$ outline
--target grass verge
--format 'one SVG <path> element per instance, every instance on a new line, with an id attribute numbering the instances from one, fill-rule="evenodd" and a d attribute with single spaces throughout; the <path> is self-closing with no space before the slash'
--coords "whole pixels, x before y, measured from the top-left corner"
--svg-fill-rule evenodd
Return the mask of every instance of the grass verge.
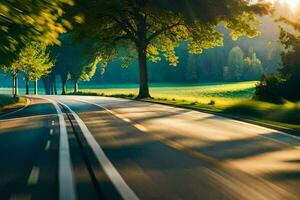
<path id="1" fill-rule="evenodd" d="M 26 105 L 27 99 L 23 97 L 17 97 L 15 98 L 9 95 L 2 95 L 1 93 L 0 98 L 0 114 L 1 114 L 13 111 L 18 109 Z"/>
<path id="2" fill-rule="evenodd" d="M 259 101 L 249 100 L 240 100 L 232 101 L 224 103 L 224 100 L 220 101 L 212 99 L 206 103 L 203 103 L 199 101 L 194 101 L 183 99 L 169 98 L 161 97 L 163 98 L 156 97 L 154 98 L 142 100 L 148 102 L 157 103 L 181 107 L 188 108 L 195 110 L 217 113 L 223 115 L 230 117 L 248 120 L 256 122 L 263 124 L 273 125 L 275 127 L 297 131 L 297 135 L 300 130 L 300 103 L 293 103 L 289 102 L 280 105 L 263 102 Z M 77 93 L 69 93 L 69 95 L 99 96 L 112 97 L 131 99 L 135 99 L 136 95 L 131 93 L 123 94 L 109 94 L 93 92 L 86 92 L 82 91 Z"/>

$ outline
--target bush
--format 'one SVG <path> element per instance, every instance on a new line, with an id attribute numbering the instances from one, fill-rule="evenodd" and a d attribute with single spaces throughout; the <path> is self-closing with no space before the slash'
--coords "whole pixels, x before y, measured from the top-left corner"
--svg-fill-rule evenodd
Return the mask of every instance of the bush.
<path id="1" fill-rule="evenodd" d="M 215 105 L 216 102 L 213 100 L 212 100 L 207 104 L 210 105 Z"/>
<path id="2" fill-rule="evenodd" d="M 281 104 L 285 102 L 283 97 L 284 95 L 283 89 L 285 81 L 278 76 L 273 75 L 271 76 L 263 76 L 260 82 L 256 85 L 256 89 L 254 99 L 257 100 L 265 101 L 273 103 L 279 103 Z"/>

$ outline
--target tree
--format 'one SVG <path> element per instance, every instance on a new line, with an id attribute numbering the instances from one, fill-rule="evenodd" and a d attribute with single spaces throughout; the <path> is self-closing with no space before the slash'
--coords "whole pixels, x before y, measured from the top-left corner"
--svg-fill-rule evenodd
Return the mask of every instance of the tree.
<path id="1" fill-rule="evenodd" d="M 271 75 L 269 74 L 273 74 L 278 73 L 278 71 L 281 67 L 281 53 L 283 49 L 280 43 L 281 42 L 270 42 L 267 44 L 266 55 L 266 60 L 264 70 L 265 73 Z"/>
<path id="2" fill-rule="evenodd" d="M 22 50 L 19 56 L 20 61 L 19 65 L 23 67 L 21 69 L 25 76 L 27 89 L 26 90 L 26 94 L 28 94 L 29 93 L 28 84 L 29 81 L 34 81 L 35 85 L 34 90 L 34 94 L 37 95 L 38 91 L 38 80 L 45 76 L 49 75 L 54 65 L 54 60 L 51 59 L 49 54 L 47 51 L 47 46 L 43 44 L 35 42 L 33 42 L 29 44 Z"/>
<path id="3" fill-rule="evenodd" d="M 185 80 L 188 82 L 197 82 L 198 80 L 198 73 L 197 69 L 198 67 L 197 68 L 195 57 L 193 57 L 189 56 L 187 61 L 185 69 L 186 69 L 184 76 L 185 74 Z"/>
<path id="4" fill-rule="evenodd" d="M 237 46 L 233 48 L 232 49 L 229 53 L 228 60 L 228 80 L 233 81 L 241 81 L 243 75 L 244 69 L 244 54 L 241 48 Z"/>
<path id="5" fill-rule="evenodd" d="M 259 80 L 263 73 L 263 69 L 261 61 L 257 57 L 256 52 L 255 54 L 253 47 L 249 48 L 249 55 L 244 60 L 244 65 L 243 80 Z"/>
<path id="6" fill-rule="evenodd" d="M 12 78 L 12 83 L 13 81 L 12 88 L 12 94 L 14 97 L 18 96 L 18 79 L 19 69 L 20 67 L 17 62 L 13 61 L 15 62 L 12 62 L 8 65 L 2 66 L 2 68 L 4 72 L 4 73 L 8 73 L 11 72 Z"/>
<path id="7" fill-rule="evenodd" d="M 299 56 L 300 50 L 300 38 L 299 34 L 300 30 L 300 24 L 297 24 L 298 27 L 299 25 L 299 29 L 297 28 L 298 33 L 294 34 L 288 32 L 284 30 L 282 30 L 281 35 L 281 42 L 286 50 L 282 52 L 282 59 L 283 67 L 280 71 L 281 76 L 284 80 L 283 85 L 284 90 L 283 95 L 285 98 L 293 101 L 300 100 L 300 95 L 299 91 L 300 79 L 299 80 L 300 74 L 300 60 Z"/>
<path id="8" fill-rule="evenodd" d="M 261 100 L 269 101 L 278 103 L 282 103 L 286 99 L 292 101 L 299 101 L 300 99 L 299 87 L 300 83 L 300 60 L 299 56 L 300 52 L 300 35 L 299 37 L 300 29 L 300 18 L 294 21 L 292 21 L 286 18 L 281 18 L 280 21 L 285 23 L 289 25 L 294 28 L 294 32 L 290 32 L 282 28 L 281 27 L 280 40 L 284 50 L 283 50 L 281 55 L 283 67 L 279 70 L 279 74 L 266 77 L 263 77 L 260 83 L 257 85 L 256 90 L 255 98 Z"/>
<path id="9" fill-rule="evenodd" d="M 47 46 L 44 44 L 39 43 L 35 42 L 30 42 L 32 43 L 27 43 L 25 47 L 21 50 L 17 57 L 12 63 L 12 64 L 6 67 L 6 71 L 12 71 L 14 83 L 15 90 L 14 95 L 18 95 L 18 93 L 17 76 L 20 71 L 24 73 L 25 77 L 26 85 L 26 94 L 29 94 L 29 81 L 35 81 L 35 92 L 33 93 L 37 94 L 37 80 L 49 74 L 53 66 L 54 61 L 50 59 L 50 57 L 47 51 Z"/>
<path id="10" fill-rule="evenodd" d="M 77 43 L 73 40 L 72 34 L 66 34 L 61 37 L 62 42 L 61 46 L 55 46 L 52 50 L 53 57 L 55 57 L 57 61 L 55 68 L 57 73 L 60 74 L 62 81 L 62 94 L 66 94 L 66 83 L 68 79 L 72 80 L 74 84 L 74 92 L 78 92 L 78 81 L 88 81 L 92 78 L 95 73 L 98 62 L 96 58 L 92 56 L 88 53 L 91 45 L 87 42 Z"/>
<path id="11" fill-rule="evenodd" d="M 267 14 L 270 10 L 268 5 L 260 3 L 253 5 L 247 0 L 214 0 L 216 1 L 202 0 L 186 1 L 176 0 L 171 2 L 167 0 L 110 0 L 112 1 L 100 0 L 91 1 L 78 0 L 78 8 L 85 14 L 85 23 L 78 27 L 77 31 L 79 38 L 85 38 L 94 39 L 94 54 L 99 60 L 103 67 L 115 57 L 119 56 L 120 51 L 125 51 L 129 53 L 129 57 L 120 56 L 127 63 L 129 58 L 133 58 L 137 54 L 139 65 L 140 86 L 138 98 L 145 98 L 150 97 L 148 83 L 148 79 L 147 58 L 154 62 L 160 61 L 162 57 L 172 65 L 177 65 L 178 59 L 174 51 L 181 41 L 185 41 L 188 45 L 189 52 L 193 54 L 199 54 L 205 49 L 223 45 L 223 34 L 217 31 L 217 25 L 223 23 L 226 28 L 230 30 L 231 38 L 236 39 L 242 35 L 253 37 L 259 34 L 255 27 L 259 24 L 253 14 Z"/>
<path id="12" fill-rule="evenodd" d="M 39 41 L 47 44 L 52 43 L 59 44 L 58 35 L 63 33 L 68 29 L 72 27 L 71 22 L 71 17 L 69 21 L 64 18 L 64 8 L 73 5 L 73 0 L 50 0 L 52 1 L 44 0 L 35 1 L 29 0 L 15 0 L 13 1 L 0 1 L 0 26 L 1 24 L 0 33 L 0 65 L 8 65 L 11 61 L 15 59 L 21 49 L 30 41 Z M 73 18 L 79 22 L 81 20 L 78 16 Z"/>

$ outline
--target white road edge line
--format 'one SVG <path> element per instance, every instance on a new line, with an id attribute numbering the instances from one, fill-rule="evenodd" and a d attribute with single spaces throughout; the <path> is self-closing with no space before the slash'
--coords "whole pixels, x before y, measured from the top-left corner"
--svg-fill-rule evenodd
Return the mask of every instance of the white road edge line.
<path id="1" fill-rule="evenodd" d="M 23 107 L 19 109 L 2 115 L 0 115 L 0 118 L 8 116 L 14 114 L 23 110 L 29 106 L 31 102 L 32 101 L 28 98 L 26 98 L 27 102 L 26 103 L 24 107 L 23 105 Z"/>
<path id="2" fill-rule="evenodd" d="M 27 181 L 27 185 L 34 185 L 38 182 L 39 176 L 39 167 L 34 166 L 31 171 L 31 172 Z"/>
<path id="3" fill-rule="evenodd" d="M 63 103 L 59 102 L 62 105 L 71 113 L 77 122 L 82 132 L 88 143 L 92 149 L 99 163 L 103 168 L 103 169 L 121 196 L 124 200 L 140 200 L 134 192 L 127 184 L 113 165 L 105 154 L 103 150 L 96 140 L 95 139 L 87 127 L 81 119 L 74 111 L 70 109 L 70 107 Z"/>
<path id="4" fill-rule="evenodd" d="M 266 130 L 270 132 L 275 132 L 281 135 L 282 135 L 295 139 L 300 140 L 300 138 L 296 136 L 285 133 L 281 131 L 276 130 L 261 126 L 245 122 L 234 119 L 227 118 L 222 116 L 214 115 L 227 120 L 229 120 L 228 119 L 234 122 L 239 123 L 245 125 L 251 126 L 256 128 L 260 128 Z M 262 134 L 258 134 L 258 136 L 272 141 L 280 144 L 288 146 L 292 146 L 294 148 L 300 149 L 300 146 L 295 146 L 295 145 L 284 142 L 281 141 L 270 137 L 265 136 Z M 118 117 L 118 114 L 120 117 L 120 114 L 115 113 L 115 112 L 108 109 L 107 108 L 96 103 L 91 102 L 84 100 L 78 100 L 78 101 L 93 105 L 97 106 L 101 108 Z M 147 129 L 143 129 L 142 127 L 141 131 L 147 132 Z M 123 121 L 127 121 L 121 117 L 118 118 L 125 120 Z M 139 129 L 140 127 L 138 123 L 138 127 L 134 126 Z M 210 114 L 213 115 L 215 114 Z M 160 104 L 159 106 L 161 106 Z M 200 110 L 199 112 L 201 112 Z"/>
<path id="5" fill-rule="evenodd" d="M 56 102 L 51 99 L 40 97 L 52 103 L 56 110 L 58 115 L 60 128 L 60 132 L 59 153 L 59 165 L 58 169 L 59 193 L 59 200 L 66 200 L 64 199 L 72 200 L 76 200 L 76 194 L 73 171 L 71 160 L 67 130 L 66 125 L 63 114 L 62 110 L 61 110 Z"/>

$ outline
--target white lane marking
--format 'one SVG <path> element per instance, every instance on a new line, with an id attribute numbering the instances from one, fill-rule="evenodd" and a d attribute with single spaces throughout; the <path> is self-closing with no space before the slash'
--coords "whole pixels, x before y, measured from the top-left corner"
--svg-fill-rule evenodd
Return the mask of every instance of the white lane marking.
<path id="1" fill-rule="evenodd" d="M 48 151 L 50 149 L 51 141 L 48 140 L 45 147 L 45 151 Z"/>
<path id="2" fill-rule="evenodd" d="M 50 135 L 53 135 L 54 130 L 52 129 L 50 129 Z"/>
<path id="3" fill-rule="evenodd" d="M 70 152 L 68 138 L 67 129 L 62 110 L 61 110 L 56 102 L 51 99 L 40 97 L 52 103 L 56 110 L 58 115 L 60 128 L 60 132 L 59 153 L 59 165 L 58 169 L 59 192 L 59 199 L 62 200 L 68 199 L 69 200 L 76 200 L 76 193 L 72 166 Z"/>
<path id="4" fill-rule="evenodd" d="M 82 132 L 88 143 L 92 149 L 99 163 L 103 168 L 105 172 L 110 179 L 111 181 L 122 197 L 123 199 L 128 200 L 136 200 L 140 199 L 137 196 L 127 184 L 105 154 L 103 150 L 96 140 L 95 139 L 87 127 L 77 114 L 72 110 L 65 104 L 60 102 L 60 104 L 64 106 L 73 116 L 77 122 Z"/>
<path id="5" fill-rule="evenodd" d="M 53 120 L 52 119 L 51 125 L 54 126 L 55 125 L 55 121 Z"/>
<path id="6" fill-rule="evenodd" d="M 126 118 L 122 118 L 123 120 L 129 123 L 133 122 L 129 119 L 127 118 Z"/>
<path id="7" fill-rule="evenodd" d="M 23 110 L 29 106 L 31 102 L 31 100 L 27 98 L 26 97 L 27 102 L 26 103 L 24 107 L 23 105 L 23 107 L 19 109 L 5 114 L 1 115 L 0 116 L 1 118 L 4 117 L 14 114 Z"/>
<path id="8" fill-rule="evenodd" d="M 37 184 L 39 177 L 39 171 L 40 173 L 39 167 L 34 166 L 31 171 L 31 172 L 27 181 L 27 185 L 33 185 Z"/>
<path id="9" fill-rule="evenodd" d="M 115 116 L 123 120 L 124 121 L 131 123 L 132 123 L 132 120 L 129 119 L 120 114 L 117 113 L 105 107 L 95 103 L 86 101 L 84 100 L 76 100 L 79 101 L 89 104 L 94 105 L 103 109 Z M 136 123 L 135 125 L 134 123 L 134 127 L 136 124 L 136 128 L 137 128 L 143 131 L 143 129 L 146 133 L 148 131 L 145 127 L 141 125 Z"/>
<path id="10" fill-rule="evenodd" d="M 143 132 L 148 132 L 148 129 L 142 125 L 140 124 L 135 123 L 134 125 L 133 123 L 133 126 Z"/>

